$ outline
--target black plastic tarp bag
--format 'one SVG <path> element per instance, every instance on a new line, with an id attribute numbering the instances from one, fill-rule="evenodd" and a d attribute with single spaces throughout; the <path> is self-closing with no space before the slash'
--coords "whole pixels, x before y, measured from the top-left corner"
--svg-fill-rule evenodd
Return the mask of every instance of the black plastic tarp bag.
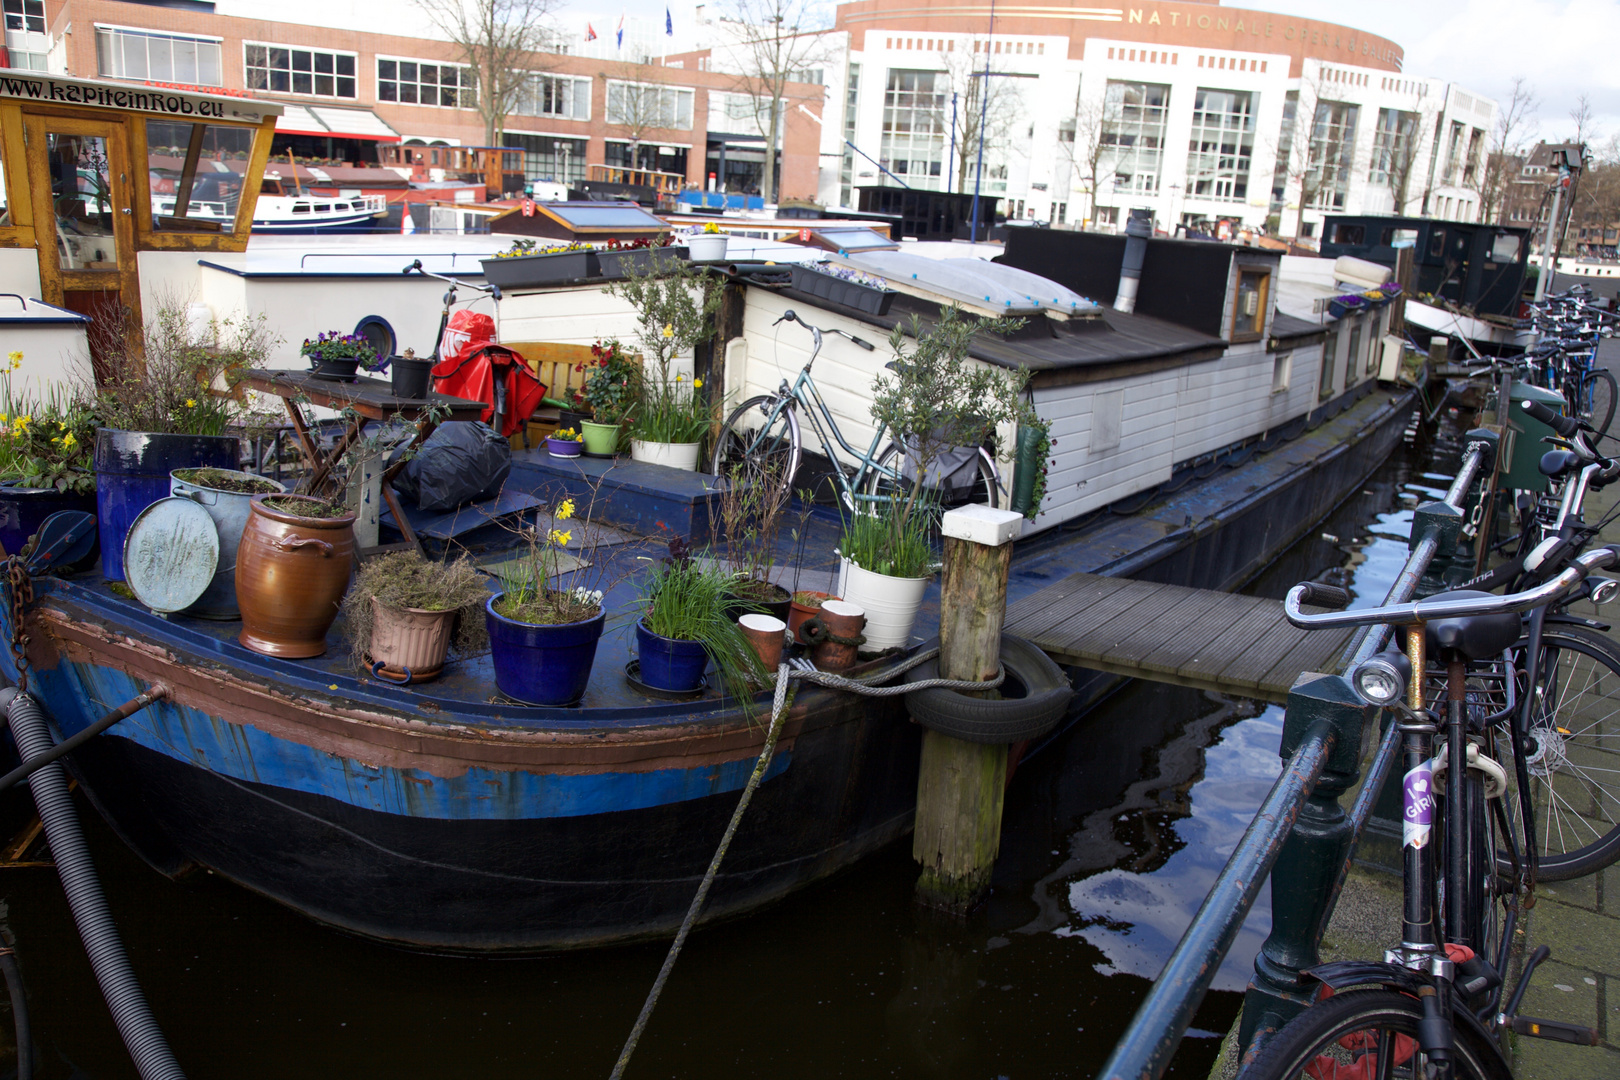
<path id="1" fill-rule="evenodd" d="M 393 486 L 400 494 L 415 501 L 423 511 L 445 512 L 498 492 L 511 468 L 511 450 L 508 441 L 483 422 L 452 422 L 442 423 L 420 447 L 415 455 L 394 478 Z M 404 451 L 400 448 L 391 458 L 391 463 Z"/>

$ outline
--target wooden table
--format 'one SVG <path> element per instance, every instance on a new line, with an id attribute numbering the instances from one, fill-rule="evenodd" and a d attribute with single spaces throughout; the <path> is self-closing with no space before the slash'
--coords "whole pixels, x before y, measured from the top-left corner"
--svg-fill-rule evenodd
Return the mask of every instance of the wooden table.
<path id="1" fill-rule="evenodd" d="M 441 420 L 470 421 L 482 419 L 485 403 L 430 392 L 426 399 L 395 398 L 390 382 L 362 377 L 350 382 L 319 378 L 306 371 L 276 371 L 252 368 L 242 380 L 250 389 L 282 398 L 311 473 L 300 487 L 308 493 L 319 489 L 349 449 L 358 441 L 367 423 L 397 418 L 416 424 L 416 432 L 400 459 L 381 474 L 381 493 L 405 539 L 419 548 L 419 543 L 393 491 L 391 480 L 410 458 L 409 451 L 422 444 Z M 348 416 L 348 422 L 330 454 L 322 454 L 301 408 L 304 403 L 333 409 Z"/>

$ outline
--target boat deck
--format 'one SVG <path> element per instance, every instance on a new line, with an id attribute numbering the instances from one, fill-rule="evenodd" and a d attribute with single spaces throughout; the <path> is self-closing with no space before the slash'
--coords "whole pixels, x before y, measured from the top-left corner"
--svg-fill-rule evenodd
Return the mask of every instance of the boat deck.
<path id="1" fill-rule="evenodd" d="M 1059 662 L 1117 674 L 1283 703 L 1301 671 L 1335 671 L 1354 630 L 1307 632 L 1287 624 L 1279 601 L 1180 586 L 1076 573 L 1011 605 L 1007 613 L 1005 631 L 1031 640 Z"/>

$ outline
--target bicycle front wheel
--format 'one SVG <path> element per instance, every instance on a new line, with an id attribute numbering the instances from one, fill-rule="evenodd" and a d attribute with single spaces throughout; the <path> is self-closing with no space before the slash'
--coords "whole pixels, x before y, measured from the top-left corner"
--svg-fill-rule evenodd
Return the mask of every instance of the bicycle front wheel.
<path id="1" fill-rule="evenodd" d="M 794 406 L 775 396 L 761 395 L 746 400 L 731 413 L 718 434 L 709 472 L 720 479 L 739 479 L 777 489 L 784 496 L 790 492 L 802 455 L 801 435 Z"/>
<path id="2" fill-rule="evenodd" d="M 1604 636 L 1578 626 L 1545 630 L 1526 736 L 1521 748 L 1527 769 L 1541 881 L 1567 880 L 1596 872 L 1620 859 L 1620 651 Z M 1516 773 L 1510 761 L 1504 761 L 1510 786 L 1505 807 L 1517 822 L 1520 805 Z M 1510 869 L 1504 852 L 1497 858 L 1500 870 Z M 1517 651 L 1522 656 L 1526 643 L 1521 641 Z"/>
<path id="3" fill-rule="evenodd" d="M 1617 387 L 1614 375 L 1608 369 L 1598 368 L 1587 373 L 1582 379 L 1579 412 L 1582 418 L 1601 434 L 1607 433 L 1615 415 L 1617 395 Z"/>
<path id="4" fill-rule="evenodd" d="M 1417 998 L 1393 990 L 1363 989 L 1343 992 L 1306 1009 L 1270 1038 L 1240 1075 L 1240 1080 L 1334 1080 L 1338 1078 L 1424 1078 L 1431 1075 L 1431 1064 L 1418 1046 L 1417 1032 L 1423 1009 Z M 1460 1012 L 1454 1012 L 1452 1075 L 1460 1080 L 1510 1080 L 1511 1072 L 1496 1044 L 1473 1019 Z"/>

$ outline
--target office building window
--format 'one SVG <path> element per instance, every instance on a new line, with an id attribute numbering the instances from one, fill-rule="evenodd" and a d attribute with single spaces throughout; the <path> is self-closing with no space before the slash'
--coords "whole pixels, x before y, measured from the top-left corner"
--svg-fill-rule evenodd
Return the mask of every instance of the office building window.
<path id="1" fill-rule="evenodd" d="M 943 170 L 948 135 L 946 113 L 947 75 L 942 72 L 890 69 L 885 92 L 880 157 L 881 164 L 911 186 L 938 190 Z"/>
<path id="2" fill-rule="evenodd" d="M 589 120 L 592 79 L 588 77 L 561 77 L 545 75 L 532 75 L 525 81 L 512 110 L 512 114 L 527 116 L 547 116 L 578 120 Z"/>
<path id="3" fill-rule="evenodd" d="M 455 108 L 473 108 L 476 100 L 472 69 L 457 65 L 378 57 L 377 62 L 378 96 L 379 101 Z"/>
<path id="4" fill-rule="evenodd" d="M 1417 114 L 1393 109 L 1380 109 L 1375 132 L 1369 180 L 1374 185 L 1386 187 L 1393 191 L 1405 189 L 1415 155 Z"/>
<path id="5" fill-rule="evenodd" d="M 693 89 L 650 84 L 610 81 L 607 87 L 607 123 L 642 129 L 691 130 L 693 123 L 694 93 Z"/>
<path id="6" fill-rule="evenodd" d="M 1309 148 L 1309 159 L 1304 181 L 1306 204 L 1320 209 L 1343 210 L 1348 196 L 1354 153 L 1359 106 L 1342 102 L 1321 101 L 1316 104 Z"/>
<path id="7" fill-rule="evenodd" d="M 1221 201 L 1245 202 L 1252 159 L 1254 134 L 1254 95 L 1250 93 L 1199 88 L 1196 93 L 1187 169 L 1189 195 Z"/>
<path id="8" fill-rule="evenodd" d="M 852 148 L 856 132 L 856 120 L 859 100 L 860 64 L 852 62 L 849 67 L 843 127 L 844 146 L 842 151 L 840 167 L 840 206 L 853 207 L 854 152 Z"/>
<path id="9" fill-rule="evenodd" d="M 353 99 L 357 98 L 357 54 L 304 49 L 265 43 L 245 43 L 244 48 L 245 87 L 251 90 Z"/>
<path id="10" fill-rule="evenodd" d="M 572 184 L 584 181 L 586 174 L 587 139 L 570 139 L 505 132 L 505 146 L 523 149 L 524 153 L 524 175 L 529 180 L 546 180 Z"/>
<path id="11" fill-rule="evenodd" d="M 96 26 L 98 74 L 107 77 L 216 87 L 221 85 L 221 39 L 156 33 L 115 27 Z"/>
<path id="12" fill-rule="evenodd" d="M 19 31 L 33 33 L 44 33 L 46 28 L 45 23 L 43 0 L 4 0 L 5 29 L 9 31 Z"/>
<path id="13" fill-rule="evenodd" d="M 1104 152 L 1098 167 L 1099 189 L 1109 182 L 1117 193 L 1152 194 L 1159 190 L 1170 89 L 1165 85 L 1110 80 L 1107 85 L 1101 136 Z"/>

